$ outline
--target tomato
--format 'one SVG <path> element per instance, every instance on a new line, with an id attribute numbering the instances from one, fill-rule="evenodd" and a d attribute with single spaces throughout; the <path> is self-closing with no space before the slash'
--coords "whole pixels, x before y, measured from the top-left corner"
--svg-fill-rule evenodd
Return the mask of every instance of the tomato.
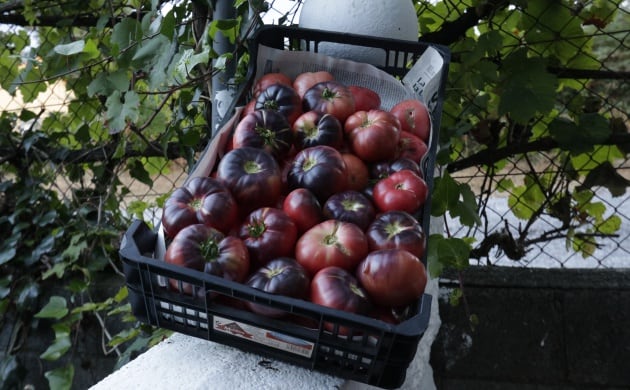
<path id="1" fill-rule="evenodd" d="M 201 223 L 211 226 L 222 232 L 227 234 L 236 223 L 238 219 L 238 206 L 230 191 L 221 181 L 208 177 L 195 177 L 183 186 L 176 189 L 165 202 L 162 218 L 162 226 L 167 237 L 172 238 L 183 228 L 189 225 Z"/>
<path id="2" fill-rule="evenodd" d="M 281 159 L 287 156 L 293 143 L 293 133 L 289 124 L 286 119 L 281 113 L 271 110 L 264 109 L 253 111 L 242 118 L 237 125 L 232 136 L 232 149 L 247 147 L 253 147 L 263 149 L 270 153 L 277 159 Z"/>
<path id="3" fill-rule="evenodd" d="M 358 111 L 348 117 L 344 125 L 344 129 L 352 152 L 367 163 L 393 159 L 397 153 L 400 136 L 400 125 L 397 119 L 389 112 L 382 110 L 371 110 L 369 111 Z"/>
<path id="4" fill-rule="evenodd" d="M 304 149 L 296 154 L 287 176 L 287 183 L 290 190 L 302 187 L 308 189 L 314 193 L 320 202 L 325 202 L 328 197 L 333 194 L 344 190 L 347 184 L 346 171 L 345 163 L 340 152 L 330 146 L 320 145 Z"/>
<path id="5" fill-rule="evenodd" d="M 371 311 L 372 305 L 365 290 L 359 284 L 356 278 L 349 272 L 341 268 L 332 266 L 321 269 L 314 277 L 311 282 L 310 301 L 316 304 L 342 311 L 363 315 L 367 314 Z M 342 335 L 347 335 L 351 333 L 351 329 L 343 326 L 339 326 L 337 332 Z M 329 331 L 335 333 L 335 325 L 327 321 L 323 327 Z"/>
<path id="6" fill-rule="evenodd" d="M 342 153 L 342 157 L 346 165 L 346 171 L 347 183 L 346 188 L 349 190 L 361 191 L 367 187 L 369 180 L 369 171 L 367 165 L 357 156 L 351 153 Z"/>
<path id="7" fill-rule="evenodd" d="M 293 82 L 293 87 L 302 99 L 306 91 L 316 84 L 321 82 L 334 80 L 334 76 L 327 71 L 318 71 L 314 72 L 305 72 L 298 74 L 295 78 Z"/>
<path id="8" fill-rule="evenodd" d="M 347 190 L 331 195 L 325 203 L 323 209 L 324 216 L 328 219 L 334 219 L 353 223 L 358 226 L 361 230 L 365 231 L 373 220 L 376 214 L 375 208 L 370 199 L 358 191 Z"/>
<path id="9" fill-rule="evenodd" d="M 351 92 L 353 96 L 355 103 L 355 111 L 368 111 L 372 109 L 380 109 L 381 103 L 381 99 L 378 93 L 373 90 L 369 88 L 355 85 L 351 85 L 347 87 Z"/>
<path id="10" fill-rule="evenodd" d="M 309 298 L 310 290 L 310 278 L 305 270 L 295 259 L 288 257 L 281 257 L 272 260 L 254 272 L 245 283 L 251 287 L 268 293 L 296 298 L 305 300 Z M 247 305 L 249 309 L 256 313 L 271 317 L 282 317 L 288 313 L 285 311 L 247 301 Z"/>
<path id="11" fill-rule="evenodd" d="M 377 215 L 367 229 L 366 234 L 368 241 L 370 251 L 374 251 L 382 249 L 395 249 L 393 248 L 405 249 L 422 260 L 426 247 L 426 235 L 420 223 L 410 214 L 406 212 L 398 210 L 392 210 Z"/>
<path id="12" fill-rule="evenodd" d="M 373 189 L 373 200 L 379 210 L 383 212 L 394 210 L 401 210 L 412 214 L 418 210 L 426 201 L 428 194 L 428 190 L 426 182 L 419 176 L 415 173 L 409 170 L 403 170 L 392 173 L 389 177 L 382 179 L 376 183 Z"/>
<path id="13" fill-rule="evenodd" d="M 302 102 L 296 91 L 290 86 L 279 84 L 273 84 L 264 89 L 256 98 L 256 103 L 254 107 L 257 110 L 263 110 L 263 109 L 276 111 L 285 116 L 291 126 L 302 113 Z"/>
<path id="14" fill-rule="evenodd" d="M 297 227 L 291 218 L 280 209 L 269 207 L 265 207 L 252 211 L 243 222 L 238 229 L 237 236 L 242 239 L 248 249 L 252 266 L 256 268 L 260 267 L 266 264 L 271 260 L 278 257 L 292 257 L 294 253 L 294 248 L 297 238 Z"/>
<path id="15" fill-rule="evenodd" d="M 219 162 L 217 172 L 217 179 L 223 182 L 231 192 L 238 204 L 241 218 L 257 208 L 275 205 L 281 195 L 282 189 L 282 175 L 278 163 L 271 154 L 262 149 L 247 147 L 243 147 L 232 150 L 224 155 Z"/>
<path id="16" fill-rule="evenodd" d="M 231 236 L 227 236 L 215 229 L 202 224 L 194 224 L 186 227 L 179 232 L 167 248 L 164 259 L 166 263 L 172 264 L 200 271 L 237 282 L 243 282 L 249 273 L 250 263 L 248 250 L 241 239 Z M 193 286 L 187 283 L 181 283 L 182 292 L 189 294 L 193 294 Z M 174 290 L 180 290 L 180 282 L 170 278 L 169 283 Z M 203 296 L 206 292 L 197 290 L 197 295 Z"/>
<path id="17" fill-rule="evenodd" d="M 393 173 L 405 169 L 411 170 L 423 178 L 422 172 L 418 163 L 406 157 L 400 157 L 396 159 L 388 161 L 383 161 L 371 164 L 368 168 L 369 176 L 369 180 L 373 182 L 374 184 L 380 180 L 387 177 Z"/>
<path id="18" fill-rule="evenodd" d="M 292 86 L 292 81 L 290 77 L 282 73 L 272 72 L 263 75 L 258 79 L 254 85 L 252 94 L 255 102 L 255 98 L 264 90 L 271 85 L 276 84 L 281 84 L 289 86 Z"/>
<path id="19" fill-rule="evenodd" d="M 323 221 L 324 216 L 323 215 L 322 207 L 316 196 L 309 190 L 305 188 L 296 188 L 285 197 L 282 207 L 283 211 L 296 223 L 298 230 L 298 234 L 301 235 L 315 225 Z"/>
<path id="20" fill-rule="evenodd" d="M 426 154 L 428 150 L 426 143 L 418 137 L 410 133 L 404 131 L 400 133 L 400 137 L 397 156 L 400 158 L 407 158 L 419 163 Z"/>
<path id="21" fill-rule="evenodd" d="M 327 220 L 316 225 L 304 233 L 298 240 L 295 247 L 295 259 L 306 268 L 310 275 L 313 275 L 323 268 L 330 266 L 336 266 L 348 270 L 353 270 L 356 266 L 368 253 L 368 242 L 364 233 L 356 224 L 335 220 Z"/>
<path id="22" fill-rule="evenodd" d="M 426 269 L 423 263 L 414 255 L 403 249 L 386 249 L 370 252 L 357 268 L 356 274 L 359 282 L 367 292 L 372 302 L 380 306 L 398 307 L 409 305 L 421 297 L 424 292 L 427 281 Z"/>
<path id="23" fill-rule="evenodd" d="M 330 114 L 326 114 L 318 111 L 309 111 L 304 113 L 294 122 L 293 127 L 295 138 L 295 145 L 298 150 L 319 145 L 326 145 L 340 150 L 343 143 L 343 126 L 339 120 Z"/>
<path id="24" fill-rule="evenodd" d="M 427 143 L 429 142 L 431 127 L 431 121 L 429 112 L 427 106 L 419 100 L 415 99 L 408 99 L 400 102 L 393 106 L 390 111 L 393 115 L 397 117 L 401 124 L 401 130 L 414 134 Z"/>
<path id="25" fill-rule="evenodd" d="M 355 105 L 353 96 L 349 89 L 343 84 L 336 81 L 325 81 L 316 84 L 305 92 L 302 100 L 304 111 L 318 111 L 331 114 L 337 118 L 340 122 L 344 123 L 346 119 L 355 111 Z"/>

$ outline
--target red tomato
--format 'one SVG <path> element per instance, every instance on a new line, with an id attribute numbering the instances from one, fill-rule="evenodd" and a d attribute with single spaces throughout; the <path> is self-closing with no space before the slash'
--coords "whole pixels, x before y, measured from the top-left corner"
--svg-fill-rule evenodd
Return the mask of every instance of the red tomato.
<path id="1" fill-rule="evenodd" d="M 386 249 L 372 252 L 359 264 L 356 273 L 358 280 L 368 293 L 371 300 L 377 305 L 393 307 L 399 307 L 411 304 L 422 296 L 426 287 L 427 279 L 426 269 L 423 263 L 414 255 L 404 249 Z"/>
<path id="2" fill-rule="evenodd" d="M 318 111 L 331 114 L 337 118 L 340 122 L 344 123 L 346 119 L 355 111 L 355 105 L 353 96 L 349 89 L 344 85 L 336 81 L 324 81 L 316 84 L 305 92 L 303 99 L 303 107 L 304 111 Z"/>
<path id="3" fill-rule="evenodd" d="M 345 163 L 340 152 L 330 146 L 320 145 L 304 149 L 296 154 L 287 176 L 287 182 L 290 190 L 302 187 L 308 189 L 314 193 L 320 202 L 325 202 L 328 197 L 333 194 L 344 190 L 347 184 L 346 171 Z"/>
<path id="4" fill-rule="evenodd" d="M 342 153 L 342 157 L 346 165 L 347 189 L 350 190 L 361 191 L 367 187 L 369 180 L 369 171 L 367 165 L 357 156 L 351 153 Z"/>
<path id="5" fill-rule="evenodd" d="M 298 230 L 298 235 L 301 235 L 312 227 L 323 221 L 323 216 L 322 207 L 316 196 L 309 190 L 305 188 L 296 188 L 285 197 L 282 207 L 283 211 L 296 223 Z"/>
<path id="6" fill-rule="evenodd" d="M 250 261 L 248 251 L 242 240 L 232 236 L 226 236 L 216 229 L 200 224 L 194 224 L 182 229 L 175 237 L 168 247 L 165 254 L 165 262 L 204 272 L 230 280 L 238 282 L 243 282 L 247 276 L 250 268 Z M 187 283 L 181 283 L 181 288 L 185 294 L 193 294 L 193 286 Z M 180 283 L 174 279 L 169 279 L 169 285 L 175 290 L 180 290 Z M 205 291 L 198 287 L 196 294 L 200 296 L 205 295 Z"/>
<path id="7" fill-rule="evenodd" d="M 236 223 L 238 219 L 238 206 L 229 189 L 219 180 L 208 177 L 195 177 L 183 186 L 176 189 L 165 202 L 162 219 L 162 226 L 167 237 L 172 238 L 183 228 L 193 224 L 202 223 L 215 228 L 223 233 L 227 234 Z"/>
<path id="8" fill-rule="evenodd" d="M 261 92 L 256 98 L 256 103 L 254 107 L 257 110 L 263 110 L 263 109 L 276 111 L 284 115 L 291 126 L 302 113 L 302 103 L 300 98 L 292 87 L 278 83 L 269 86 L 263 90 Z"/>
<path id="9" fill-rule="evenodd" d="M 379 214 L 372 222 L 366 231 L 370 251 L 374 251 L 384 249 L 405 249 L 422 260 L 426 247 L 426 236 L 419 222 L 410 214 L 406 212 L 398 210 L 394 210 Z"/>
<path id="10" fill-rule="evenodd" d="M 402 170 L 393 173 L 389 176 L 378 181 L 373 188 L 373 199 L 378 209 L 382 212 L 396 210 L 401 210 L 412 214 L 418 210 L 426 201 L 428 194 L 427 184 L 422 178 L 412 171 L 408 170 Z"/>
<path id="11" fill-rule="evenodd" d="M 335 220 L 328 220 L 316 225 L 307 231 L 298 239 L 295 250 L 295 256 L 298 262 L 304 266 L 311 275 L 328 266 L 336 266 L 348 270 L 353 270 L 356 266 L 368 253 L 368 244 L 366 236 L 358 226 L 352 223 Z"/>
<path id="12" fill-rule="evenodd" d="M 263 149 L 270 153 L 277 159 L 282 159 L 288 155 L 293 143 L 294 136 L 288 121 L 284 115 L 277 111 L 265 109 L 260 109 L 252 112 L 243 117 L 238 123 L 234 131 L 232 138 L 232 148 L 253 147 Z"/>
<path id="13" fill-rule="evenodd" d="M 302 299 L 308 299 L 310 292 L 310 279 L 306 271 L 295 259 L 288 257 L 281 257 L 272 260 L 264 266 L 255 271 L 246 282 L 247 285 L 254 288 L 268 293 Z M 287 314 L 287 312 L 279 309 L 247 301 L 247 305 L 253 312 L 271 317 L 281 317 Z"/>
<path id="14" fill-rule="evenodd" d="M 351 313 L 360 314 L 368 314 L 371 310 L 372 306 L 367 293 L 359 284 L 356 278 L 347 271 L 341 268 L 332 266 L 320 270 L 313 278 L 311 282 L 311 288 L 310 299 L 313 303 L 327 307 Z M 338 334 L 347 335 L 351 333 L 351 329 L 340 325 L 337 329 Z M 326 322 L 323 327 L 329 331 L 335 333 L 335 328 L 334 324 L 330 322 Z"/>
<path id="15" fill-rule="evenodd" d="M 412 160 L 417 163 L 420 163 L 421 159 L 425 156 L 428 150 L 428 147 L 424 141 L 419 137 L 408 132 L 404 131 L 400 133 L 400 137 L 397 158 L 407 158 Z"/>
<path id="16" fill-rule="evenodd" d="M 371 89 L 360 86 L 352 85 L 348 87 L 352 94 L 355 102 L 355 111 L 368 111 L 372 109 L 380 109 L 381 103 L 381 99 L 377 92 Z"/>
<path id="17" fill-rule="evenodd" d="M 293 87 L 302 99 L 306 91 L 316 84 L 321 82 L 334 80 L 334 76 L 330 73 L 326 71 L 318 71 L 316 72 L 305 72 L 300 74 L 296 76 L 293 82 Z"/>
<path id="18" fill-rule="evenodd" d="M 353 153 L 366 162 L 373 162 L 393 159 L 396 155 L 400 136 L 400 124 L 396 118 L 389 112 L 382 110 L 372 110 L 368 111 L 359 111 L 349 116 L 344 124 L 344 130 Z"/>
<path id="19" fill-rule="evenodd" d="M 310 147 L 320 145 L 325 145 L 330 146 L 336 149 L 340 149 L 343 144 L 343 126 L 339 120 L 332 115 L 316 111 L 309 111 L 302 114 L 294 123 L 292 127 L 295 137 L 295 143 L 296 149 L 300 150 Z"/>
<path id="20" fill-rule="evenodd" d="M 413 134 L 421 138 L 426 143 L 428 143 L 430 137 L 431 125 L 430 115 L 427 106 L 419 100 L 415 99 L 408 99 L 398 103 L 389 111 L 399 119 L 402 130 Z"/>
<path id="21" fill-rule="evenodd" d="M 256 268 L 263 266 L 273 259 L 280 257 L 292 257 L 297 237 L 297 227 L 291 218 L 280 209 L 270 207 L 266 207 L 255 210 L 249 214 L 238 230 L 238 237 L 242 239 L 248 249 L 252 266 Z"/>
<path id="22" fill-rule="evenodd" d="M 282 175 L 279 165 L 271 154 L 262 149 L 246 147 L 230 150 L 219 162 L 217 172 L 217 178 L 225 184 L 231 192 L 239 206 L 240 215 L 244 216 L 255 209 L 262 207 L 275 205 L 282 194 Z"/>
<path id="23" fill-rule="evenodd" d="M 292 82 L 291 78 L 282 73 L 274 72 L 265 74 L 258 79 L 255 84 L 253 88 L 253 92 L 254 99 L 264 90 L 271 85 L 277 83 L 286 85 L 292 87 Z"/>

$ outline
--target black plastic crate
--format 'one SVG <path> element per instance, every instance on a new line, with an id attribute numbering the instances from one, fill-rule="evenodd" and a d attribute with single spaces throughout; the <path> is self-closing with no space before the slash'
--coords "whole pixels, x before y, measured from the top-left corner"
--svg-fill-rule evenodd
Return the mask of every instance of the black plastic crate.
<path id="1" fill-rule="evenodd" d="M 143 221 L 135 220 L 123 238 L 120 251 L 133 313 L 139 320 L 158 327 L 236 347 L 244 350 L 337 376 L 385 388 L 399 387 L 405 380 L 407 368 L 415 356 L 418 344 L 428 325 L 430 313 L 431 297 L 425 293 L 412 308 L 409 318 L 396 325 L 368 317 L 331 309 L 302 300 L 268 294 L 250 287 L 201 272 L 168 264 L 159 259 L 160 231 L 151 229 Z M 419 42 L 402 41 L 289 27 L 262 27 L 250 43 L 251 61 L 248 78 L 232 108 L 244 103 L 255 73 L 257 46 L 261 44 L 279 49 L 316 51 L 320 42 L 334 42 L 376 48 L 386 51 L 387 63 L 399 63 L 398 59 L 403 57 L 405 62 L 414 61 L 430 46 L 438 50 L 443 57 L 445 65 L 441 76 L 439 93 L 432 106 L 432 134 L 427 157 L 422 163 L 423 172 L 433 172 L 448 63 L 450 59 L 448 49 Z M 255 314 L 241 307 L 245 300 L 285 311 L 287 318 L 275 319 Z M 430 199 L 422 209 L 421 225 L 429 233 Z M 391 65 L 380 67 L 392 75 L 403 76 L 407 68 Z M 183 283 L 192 285 L 193 295 L 183 293 Z M 168 286 L 167 279 L 179 282 L 179 290 Z M 433 187 L 432 174 L 427 174 L 426 179 L 430 192 Z M 325 330 L 325 324 L 333 325 L 332 329 Z M 422 261 L 426 264 L 426 254 Z"/>

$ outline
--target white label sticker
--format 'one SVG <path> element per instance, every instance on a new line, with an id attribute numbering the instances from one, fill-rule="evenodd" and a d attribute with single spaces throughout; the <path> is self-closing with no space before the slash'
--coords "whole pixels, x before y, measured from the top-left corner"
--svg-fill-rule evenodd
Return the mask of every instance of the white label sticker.
<path id="1" fill-rule="evenodd" d="M 296 354 L 309 358 L 313 355 L 314 343 L 310 342 L 280 333 L 253 326 L 236 321 L 220 317 L 214 316 L 213 326 L 214 330 L 225 333 L 271 347 Z"/>

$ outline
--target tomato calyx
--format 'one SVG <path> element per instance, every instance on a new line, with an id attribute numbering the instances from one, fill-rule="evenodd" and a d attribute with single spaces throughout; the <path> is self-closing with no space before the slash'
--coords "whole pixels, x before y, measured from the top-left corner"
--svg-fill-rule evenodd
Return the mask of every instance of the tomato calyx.
<path id="1" fill-rule="evenodd" d="M 327 87 L 323 89 L 323 90 L 321 93 L 321 97 L 326 100 L 329 101 L 331 101 L 338 97 L 338 93 L 335 91 Z"/>
<path id="2" fill-rule="evenodd" d="M 200 242 L 200 251 L 202 258 L 203 256 L 204 261 L 208 263 L 214 261 L 218 257 L 220 252 L 218 243 L 215 239 L 211 239 Z"/>
<path id="3" fill-rule="evenodd" d="M 399 233 L 409 229 L 409 228 L 404 226 L 397 222 L 396 222 L 389 224 L 385 227 L 385 231 L 387 234 L 388 239 L 391 239 Z"/>
<path id="4" fill-rule="evenodd" d="M 318 160 L 314 158 L 306 158 L 303 163 L 302 168 L 304 171 L 308 171 L 310 170 L 318 164 Z"/>
<path id="5" fill-rule="evenodd" d="M 257 173 L 262 171 L 260 164 L 259 164 L 255 161 L 246 161 L 243 166 L 243 168 L 246 173 L 251 174 Z"/>
<path id="6" fill-rule="evenodd" d="M 196 211 L 200 210 L 202 206 L 202 202 L 200 198 L 194 198 L 189 204 L 192 209 Z"/>
<path id="7" fill-rule="evenodd" d="M 267 128 L 263 126 L 256 126 L 255 129 L 256 133 L 262 138 L 265 145 L 269 145 L 272 146 L 276 144 L 276 133 L 271 129 Z"/>
<path id="8" fill-rule="evenodd" d="M 261 237 L 265 232 L 266 231 L 266 227 L 265 223 L 258 220 L 256 220 L 252 222 L 254 223 L 249 224 L 247 227 L 248 234 L 252 237 L 257 238 Z"/>

